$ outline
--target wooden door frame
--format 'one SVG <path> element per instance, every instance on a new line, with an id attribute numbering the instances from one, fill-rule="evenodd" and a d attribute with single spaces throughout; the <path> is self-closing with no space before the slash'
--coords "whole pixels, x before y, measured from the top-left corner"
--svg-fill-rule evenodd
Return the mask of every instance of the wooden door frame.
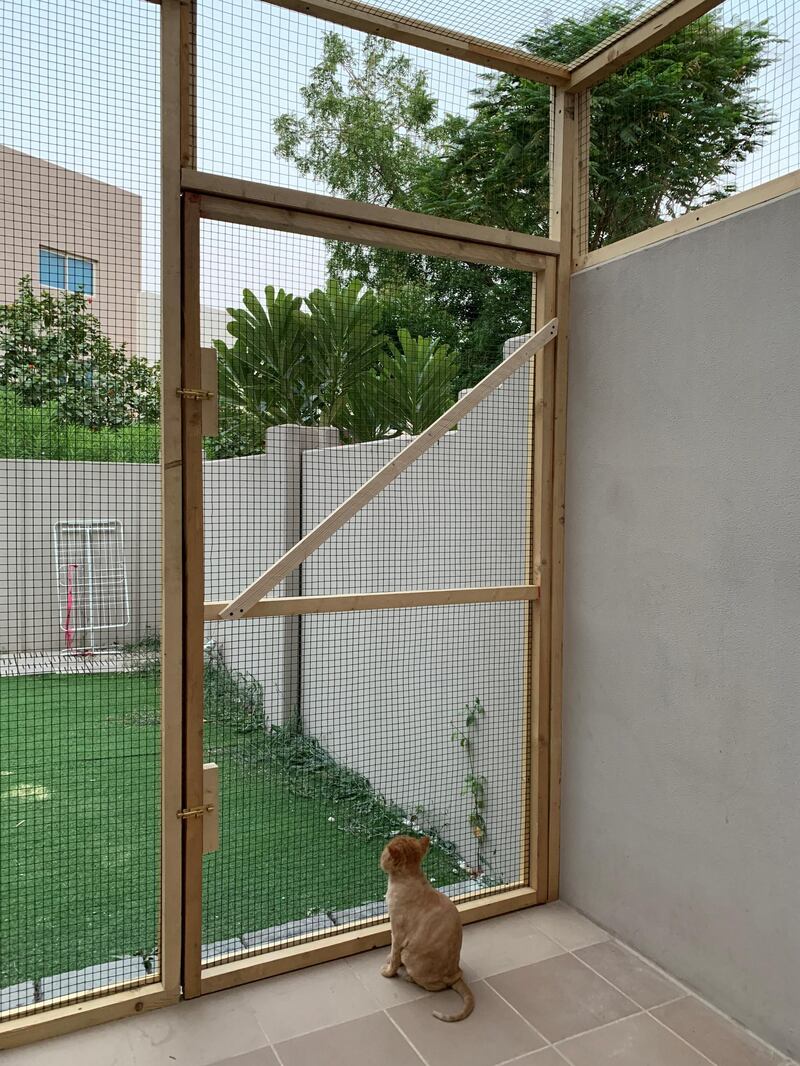
<path id="1" fill-rule="evenodd" d="M 525 816 L 525 868 L 516 882 L 503 889 L 474 894 L 459 905 L 465 923 L 548 901 L 551 804 L 550 648 L 551 516 L 556 342 L 552 340 L 533 357 L 531 412 L 535 411 L 530 526 L 532 532 L 527 583 L 523 586 L 474 589 L 415 590 L 358 597 L 316 597 L 311 607 L 316 612 L 383 609 L 463 602 L 527 601 L 525 680 L 528 779 L 535 794 L 527 797 Z M 184 833 L 183 994 L 188 998 L 363 951 L 390 942 L 389 926 L 385 919 L 354 925 L 312 943 L 281 943 L 203 968 L 201 956 L 202 886 L 202 817 L 186 820 Z M 187 398 L 183 402 L 184 648 L 184 805 L 189 809 L 202 805 L 203 627 L 205 619 L 219 620 L 221 604 L 203 603 L 202 454 L 201 402 Z M 192 394 L 200 389 L 200 225 L 203 218 L 218 220 L 221 213 L 228 217 L 229 199 L 194 190 L 182 192 L 183 389 Z M 537 293 L 536 330 L 555 316 L 559 259 L 551 254 L 530 253 Z M 306 613 L 303 600 L 257 601 L 244 617 Z M 425 248 L 435 255 L 439 240 L 450 241 L 436 231 L 438 220 L 432 218 Z M 237 215 L 230 216 L 234 224 L 271 225 L 272 214 L 256 215 L 244 221 Z M 336 217 L 316 215 L 321 233 L 336 232 Z M 389 229 L 414 239 L 418 234 L 396 226 L 380 227 L 380 234 Z M 257 186 L 250 187 L 251 205 L 256 207 Z M 236 626 L 242 619 L 236 617 L 225 624 Z"/>

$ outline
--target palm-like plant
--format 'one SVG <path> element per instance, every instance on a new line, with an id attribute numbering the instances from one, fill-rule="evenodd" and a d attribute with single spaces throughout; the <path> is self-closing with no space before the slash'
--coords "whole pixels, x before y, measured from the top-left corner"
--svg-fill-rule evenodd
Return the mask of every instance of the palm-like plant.
<path id="1" fill-rule="evenodd" d="M 453 403 L 455 381 L 459 370 L 456 355 L 448 346 L 433 337 L 414 337 L 405 329 L 398 329 L 398 345 L 390 341 L 383 353 L 380 374 L 376 381 L 374 404 L 376 409 L 397 431 L 414 435 L 421 433 Z"/>
<path id="2" fill-rule="evenodd" d="M 331 279 L 325 288 L 312 291 L 305 300 L 271 286 L 265 287 L 263 304 L 250 290 L 243 291 L 243 308 L 229 308 L 228 332 L 235 338 L 232 346 L 221 340 L 214 341 L 219 357 L 219 383 L 223 433 L 222 454 L 238 454 L 260 450 L 268 427 L 287 423 L 337 426 L 343 441 L 352 443 L 421 432 L 452 403 L 458 369 L 455 353 L 438 339 L 413 335 L 399 328 L 395 344 L 380 327 L 386 316 L 380 300 L 357 279 L 343 286 Z"/>
<path id="3" fill-rule="evenodd" d="M 363 287 L 362 283 L 356 279 L 342 287 L 332 278 L 325 289 L 314 290 L 306 299 L 310 314 L 309 361 L 318 395 L 319 424 L 341 426 L 347 419 L 348 396 L 357 384 L 377 364 L 387 339 L 378 329 L 381 313 L 381 306 L 373 293 Z"/>
<path id="4" fill-rule="evenodd" d="M 307 376 L 307 351 L 308 317 L 301 312 L 302 299 L 267 285 L 263 305 L 251 290 L 243 291 L 243 308 L 229 308 L 228 332 L 236 339 L 231 347 L 221 340 L 214 341 L 219 357 L 219 387 L 222 412 L 226 419 L 245 423 L 254 420 L 264 429 L 277 424 L 305 422 L 308 389 Z"/>

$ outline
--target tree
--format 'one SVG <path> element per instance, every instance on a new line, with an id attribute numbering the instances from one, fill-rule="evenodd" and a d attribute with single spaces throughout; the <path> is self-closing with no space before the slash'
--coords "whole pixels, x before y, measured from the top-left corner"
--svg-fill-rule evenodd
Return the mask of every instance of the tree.
<path id="1" fill-rule="evenodd" d="M 56 402 L 60 419 L 67 423 L 92 429 L 158 422 L 159 414 L 158 371 L 141 358 L 128 356 L 122 346 L 115 346 L 105 335 L 97 318 L 90 313 L 85 295 L 81 292 L 54 293 L 45 290 L 37 297 L 28 276 L 19 281 L 17 299 L 11 304 L 0 307 L 0 385 L 13 390 L 23 405 L 36 408 Z"/>
<path id="2" fill-rule="evenodd" d="M 714 11 L 635 60 L 593 88 L 589 185 L 590 219 L 589 248 L 597 248 L 736 191 L 732 181 L 735 165 L 762 144 L 773 124 L 763 103 L 750 94 L 754 78 L 771 60 L 767 51 L 773 39 L 766 26 L 725 25 Z M 421 195 L 425 210 L 532 233 L 544 233 L 547 218 L 549 95 L 548 88 L 511 75 L 485 77 L 474 106 L 475 116 L 461 131 L 446 153 L 430 161 Z M 569 18 L 520 41 L 525 49 L 539 57 L 569 63 L 630 22 L 637 9 L 621 5 L 609 7 L 584 23 Z"/>
<path id="3" fill-rule="evenodd" d="M 441 135 L 435 124 L 436 101 L 427 91 L 427 74 L 414 68 L 409 58 L 395 52 L 392 43 L 383 38 L 367 37 L 359 54 L 338 34 L 330 31 L 324 35 L 322 57 L 301 93 L 306 115 L 283 114 L 273 122 L 278 140 L 276 154 L 294 160 L 301 173 L 322 176 L 332 190 L 366 202 L 401 206 L 413 184 L 415 173 Z"/>
<path id="4" fill-rule="evenodd" d="M 324 289 L 316 289 L 303 299 L 267 285 L 262 303 L 250 290 L 243 291 L 243 308 L 229 308 L 228 331 L 234 339 L 233 345 L 218 339 L 221 439 L 209 450 L 218 457 L 260 451 L 267 428 L 284 423 L 336 426 L 344 442 L 358 442 L 422 431 L 452 403 L 458 367 L 454 353 L 441 341 L 399 329 L 396 334 L 386 328 L 395 308 L 385 306 L 356 279 L 343 286 L 332 278 Z"/>
<path id="5" fill-rule="evenodd" d="M 548 232 L 549 88 L 509 74 L 486 75 L 475 95 L 472 119 L 442 114 L 431 96 L 427 76 L 385 43 L 366 38 L 360 56 L 340 35 L 326 34 L 323 57 L 303 91 L 306 116 L 282 115 L 276 121 L 278 153 L 344 196 L 537 234 Z M 752 95 L 752 78 L 769 63 L 768 48 L 774 40 L 766 26 L 724 25 L 715 11 L 626 66 L 593 90 L 590 172 L 590 247 L 598 247 L 733 191 L 733 167 L 768 136 L 772 124 L 763 103 Z M 333 244 L 328 270 L 338 279 L 361 278 L 379 293 L 417 288 L 416 314 L 438 318 L 439 335 L 458 348 L 462 370 L 460 385 L 471 384 L 499 360 L 504 339 L 529 328 L 530 278 L 523 273 L 338 243 Z M 639 11 L 633 4 L 610 5 L 586 21 L 566 19 L 528 36 L 519 44 L 534 55 L 569 63 L 629 22 Z"/>

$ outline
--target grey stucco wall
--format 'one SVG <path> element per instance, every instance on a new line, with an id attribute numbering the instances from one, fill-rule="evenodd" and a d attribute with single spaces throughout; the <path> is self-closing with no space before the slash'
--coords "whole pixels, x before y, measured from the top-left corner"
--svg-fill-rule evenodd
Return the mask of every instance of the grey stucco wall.
<path id="1" fill-rule="evenodd" d="M 562 896 L 684 979 L 747 1025 L 793 1054 L 800 1053 L 800 506 L 800 195 L 793 195 L 574 277 L 569 395 L 562 859 Z"/>

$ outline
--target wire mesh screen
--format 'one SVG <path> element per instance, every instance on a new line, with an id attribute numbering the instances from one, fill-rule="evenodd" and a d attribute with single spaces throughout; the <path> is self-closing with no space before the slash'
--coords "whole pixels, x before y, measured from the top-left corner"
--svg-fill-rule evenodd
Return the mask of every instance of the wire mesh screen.
<path id="1" fill-rule="evenodd" d="M 583 246 L 593 250 L 725 197 L 779 177 L 800 168 L 800 12 L 790 0 L 728 0 L 591 90 L 591 155 L 581 194 L 589 201 L 588 231 Z M 608 19 L 597 17 L 597 35 L 603 35 Z"/>
<path id="2" fill-rule="evenodd" d="M 424 832 L 434 841 L 425 869 L 439 887 L 466 896 L 518 883 L 527 873 L 526 643 L 529 606 L 523 602 L 319 614 L 207 624 L 205 677 L 206 760 L 220 765 L 221 848 L 204 860 L 205 963 L 319 934 L 380 914 L 386 879 L 377 866 L 381 848 L 393 833 Z M 220 371 L 220 437 L 205 441 L 204 481 L 206 601 L 224 603 L 234 597 L 446 410 L 461 392 L 512 351 L 531 326 L 531 275 L 224 224 L 202 223 L 202 293 L 207 308 L 228 297 L 227 330 L 218 314 L 203 312 L 204 343 L 216 342 Z M 275 589 L 277 597 L 518 585 L 528 582 L 532 468 L 532 370 L 524 364 Z M 489 302 L 463 300 L 461 286 L 492 296 Z"/>
<path id="3" fill-rule="evenodd" d="M 462 899 L 523 880 L 528 860 L 524 815 L 527 806 L 526 723 L 523 667 L 527 604 L 499 603 L 249 621 L 212 626 L 206 661 L 206 758 L 220 765 L 221 848 L 205 858 L 203 949 L 206 965 L 259 948 L 317 937 L 382 915 L 386 883 L 377 861 L 384 844 L 396 833 L 428 834 L 433 842 L 424 868 L 433 885 Z"/>
<path id="4" fill-rule="evenodd" d="M 158 976 L 160 777 L 158 634 L 159 610 L 159 516 L 157 339 L 159 70 L 158 8 L 133 0 L 106 4 L 96 0 L 8 0 L 0 30 L 3 72 L 0 111 L 0 1007 L 5 1020 L 127 983 L 142 984 Z"/>
<path id="5" fill-rule="evenodd" d="M 492 75 L 471 64 L 376 37 L 254 0 L 199 0 L 197 26 L 197 167 L 204 171 L 547 236 L 548 216 L 549 87 L 507 75 Z"/>
<path id="6" fill-rule="evenodd" d="M 546 41 L 530 37 L 552 26 L 578 26 L 605 5 L 584 0 L 535 0 L 525 5 L 506 0 L 502 4 L 489 7 L 470 0 L 436 0 L 432 3 L 424 3 L 420 0 L 383 0 L 379 3 L 366 4 L 359 0 L 336 0 L 336 6 L 370 12 L 384 13 L 410 25 L 435 26 L 446 37 L 448 32 L 454 35 L 476 37 L 495 44 L 508 51 L 526 51 L 535 57 L 567 63 L 567 59 L 551 54 Z M 626 23 L 634 23 L 666 6 L 666 0 L 657 4 L 631 3 L 624 6 L 608 4 L 604 6 L 625 12 Z M 615 28 L 610 26 L 607 31 L 608 40 L 614 40 Z"/>

